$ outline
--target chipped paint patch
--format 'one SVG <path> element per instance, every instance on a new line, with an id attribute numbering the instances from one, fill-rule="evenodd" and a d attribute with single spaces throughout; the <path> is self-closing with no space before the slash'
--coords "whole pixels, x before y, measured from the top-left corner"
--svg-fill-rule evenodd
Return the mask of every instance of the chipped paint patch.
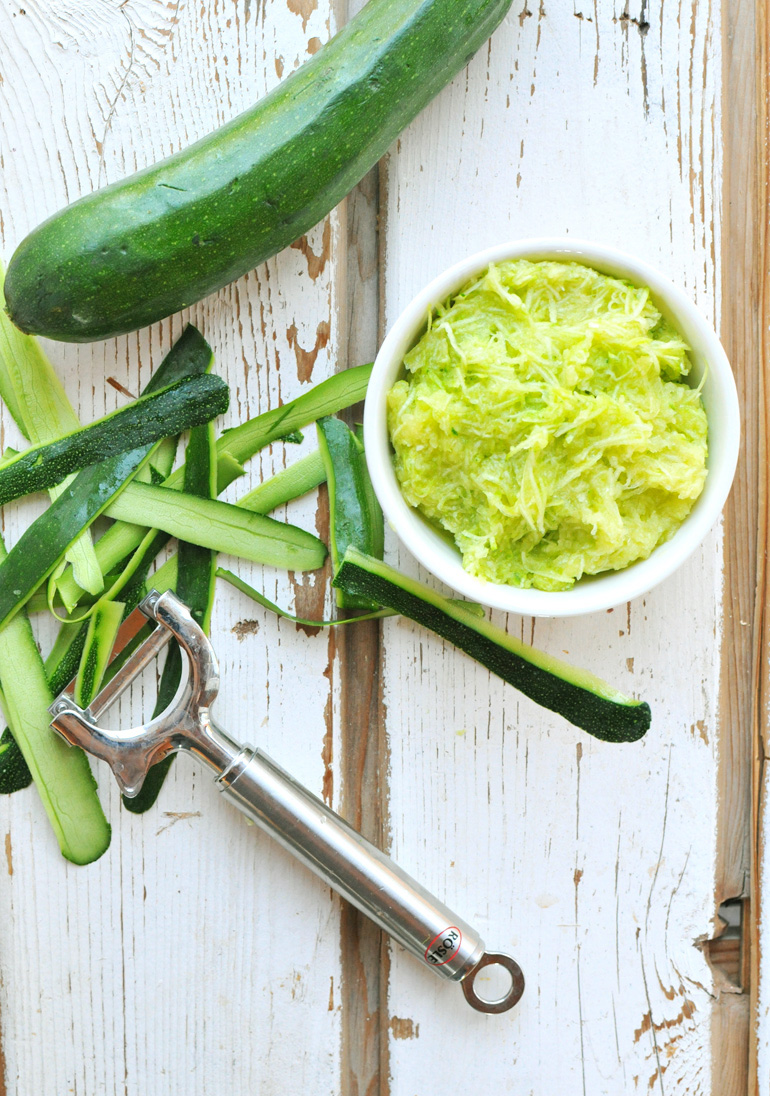
<path id="1" fill-rule="evenodd" d="M 393 1015 L 390 1022 L 390 1026 L 393 1038 L 398 1040 L 415 1039 L 419 1037 L 419 1024 L 417 1024 L 410 1018 L 401 1018 Z"/>
<path id="2" fill-rule="evenodd" d="M 328 320 L 322 320 L 317 325 L 314 346 L 308 350 L 301 346 L 298 339 L 298 330 L 294 322 L 287 330 L 287 340 L 295 355 L 297 367 L 297 377 L 303 384 L 311 380 L 313 371 L 319 352 L 328 345 L 332 329 Z"/>
<path id="3" fill-rule="evenodd" d="M 309 274 L 314 283 L 323 272 L 329 259 L 331 250 L 331 220 L 327 217 L 323 224 L 321 247 L 321 252 L 317 255 L 313 250 L 308 241 L 307 235 L 302 236 L 290 245 L 291 249 L 300 251 L 306 260 Z M 311 39 L 311 42 L 318 42 L 318 39 Z"/>
<path id="4" fill-rule="evenodd" d="M 231 632 L 236 636 L 239 642 L 243 641 L 247 635 L 257 635 L 260 625 L 258 620 L 240 620 L 231 628 Z"/>
<path id="5" fill-rule="evenodd" d="M 156 837 L 168 830 L 177 823 L 182 820 L 201 817 L 201 811 L 196 811 L 174 812 L 164 811 L 162 816 L 171 820 L 165 825 L 160 827 L 156 832 Z"/>
<path id="6" fill-rule="evenodd" d="M 334 734 L 332 697 L 331 693 L 327 699 L 324 711 L 325 729 L 322 747 L 323 777 L 322 786 L 322 799 L 330 806 L 333 798 L 334 776 L 332 764 L 333 760 L 333 738 Z"/>
<path id="7" fill-rule="evenodd" d="M 709 745 L 709 738 L 705 721 L 701 719 L 694 722 L 690 727 L 690 731 L 693 736 L 697 733 L 706 745 Z"/>
<path id="8" fill-rule="evenodd" d="M 683 1005 L 677 1016 L 653 1023 L 651 1014 L 648 1010 L 642 1018 L 641 1025 L 634 1032 L 634 1043 L 638 1042 L 644 1034 L 651 1031 L 658 1032 L 669 1030 L 682 1024 L 693 1017 L 697 1008 L 692 1000 L 685 998 Z"/>
<path id="9" fill-rule="evenodd" d="M 317 0 L 287 0 L 287 7 L 293 14 L 298 15 L 302 18 L 302 25 L 303 33 L 307 28 L 308 22 L 313 12 L 317 10 Z"/>

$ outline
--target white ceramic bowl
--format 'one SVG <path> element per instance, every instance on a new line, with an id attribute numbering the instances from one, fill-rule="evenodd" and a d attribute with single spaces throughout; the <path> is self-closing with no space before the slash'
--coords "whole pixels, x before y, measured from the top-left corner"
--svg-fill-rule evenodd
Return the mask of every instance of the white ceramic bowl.
<path id="1" fill-rule="evenodd" d="M 485 605 L 526 615 L 549 617 L 572 616 L 607 609 L 642 595 L 665 579 L 695 551 L 719 516 L 733 481 L 739 448 L 740 418 L 734 378 L 725 353 L 709 322 L 683 292 L 647 263 L 608 247 L 570 239 L 546 238 L 512 242 L 479 252 L 447 269 L 412 300 L 388 333 L 377 356 L 365 401 L 364 430 L 367 461 L 375 491 L 386 518 L 404 544 L 427 569 L 458 593 Z M 619 570 L 581 579 L 568 591 L 548 592 L 487 582 L 464 571 L 459 552 L 439 535 L 403 497 L 393 467 L 386 420 L 386 395 L 397 379 L 405 354 L 421 335 L 429 312 L 492 262 L 518 258 L 572 260 L 650 288 L 655 302 L 691 346 L 693 366 L 690 381 L 696 385 L 707 371 L 702 396 L 709 424 L 708 470 L 705 487 L 690 514 L 670 540 L 656 548 L 649 558 Z"/>

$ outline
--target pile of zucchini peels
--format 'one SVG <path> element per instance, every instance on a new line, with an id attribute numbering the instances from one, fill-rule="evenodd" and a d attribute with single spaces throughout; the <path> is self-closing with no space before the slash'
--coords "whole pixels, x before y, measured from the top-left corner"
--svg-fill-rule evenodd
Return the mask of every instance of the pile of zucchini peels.
<path id="1" fill-rule="evenodd" d="M 87 758 L 53 733 L 47 706 L 76 673 L 76 701 L 85 708 L 100 686 L 120 623 L 150 588 L 174 590 L 208 631 L 217 576 L 270 610 L 303 624 L 338 624 L 400 613 L 433 630 L 536 701 L 598 737 L 617 742 L 640 739 L 650 724 L 649 706 L 614 691 L 598 679 L 524 645 L 490 623 L 477 605 L 448 599 L 383 563 L 383 521 L 367 475 L 361 434 L 334 415 L 364 398 L 371 366 L 357 366 L 322 382 L 295 400 L 216 436 L 214 421 L 228 407 L 229 389 L 212 373 L 213 353 L 197 329 L 188 326 L 136 401 L 82 428 L 52 367 L 34 339 L 20 333 L 0 311 L 0 398 L 30 446 L 22 452 L 6 451 L 0 462 L 0 505 L 32 493 L 48 491 L 51 503 L 7 552 L 0 539 L 0 703 L 8 725 L 0 740 L 0 792 L 9 793 L 35 782 L 64 857 L 80 865 L 97 859 L 109 846 L 110 834 Z M 322 567 L 328 548 L 315 535 L 267 515 L 278 507 L 327 481 L 329 487 L 331 559 L 340 620 L 307 622 L 282 610 L 217 561 L 220 553 L 297 572 Z M 216 498 L 244 471 L 244 463 L 272 442 L 297 440 L 297 431 L 316 423 L 319 447 L 232 504 Z M 44 661 L 32 633 L 29 614 L 48 610 L 62 622 L 54 646 Z M 171 644 L 160 681 L 156 713 L 166 708 L 178 688 L 182 667 L 178 648 Z M 152 769 L 139 798 L 125 803 L 133 811 L 144 811 L 156 800 L 171 758 Z M 158 556 L 173 536 L 178 550 L 153 571 Z M 189 430 L 183 463 L 174 469 L 179 435 Z M 96 542 L 90 528 L 99 516 L 112 521 Z"/>

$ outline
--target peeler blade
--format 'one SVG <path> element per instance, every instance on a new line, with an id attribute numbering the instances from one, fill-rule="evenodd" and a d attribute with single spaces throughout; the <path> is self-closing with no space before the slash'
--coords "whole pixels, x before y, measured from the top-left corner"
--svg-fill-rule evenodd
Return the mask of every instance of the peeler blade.
<path id="1" fill-rule="evenodd" d="M 142 671 L 162 650 L 173 636 L 163 624 L 156 624 L 154 630 L 145 607 L 152 597 L 157 601 L 157 593 L 152 591 L 128 616 L 122 623 L 115 638 L 109 663 L 105 672 L 101 688 L 90 704 L 88 710 L 93 719 L 99 719 L 131 684 Z M 71 701 L 74 696 L 77 675 L 76 673 L 55 700 L 50 709 L 54 715 L 58 699 L 67 698 Z"/>
<path id="2" fill-rule="evenodd" d="M 207 637 L 186 606 L 170 591 L 160 594 L 152 589 L 120 629 L 108 670 L 110 677 L 86 710 L 75 702 L 72 683 L 51 704 L 52 726 L 69 744 L 81 747 L 110 766 L 123 793 L 130 797 L 137 795 L 150 767 L 175 751 L 186 750 L 208 759 L 212 749 L 220 772 L 224 738 L 213 735 L 207 712 L 217 694 L 219 681 L 217 660 Z M 149 721 L 126 729 L 111 728 L 100 723 L 100 718 L 173 637 L 187 656 L 189 673 L 172 705 Z M 149 618 L 156 626 L 142 639 Z"/>

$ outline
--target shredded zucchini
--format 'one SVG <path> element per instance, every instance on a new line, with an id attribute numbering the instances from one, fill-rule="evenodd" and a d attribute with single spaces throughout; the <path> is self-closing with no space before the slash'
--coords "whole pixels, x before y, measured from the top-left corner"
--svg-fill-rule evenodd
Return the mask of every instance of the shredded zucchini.
<path id="1" fill-rule="evenodd" d="M 493 265 L 433 314 L 425 334 L 405 358 L 406 377 L 397 381 L 388 397 L 388 424 L 395 455 L 395 469 L 407 502 L 455 539 L 467 571 L 490 581 L 546 590 L 566 590 L 581 576 L 619 569 L 647 556 L 676 531 L 702 490 L 706 476 L 707 424 L 698 389 L 686 383 L 691 366 L 687 345 L 654 305 L 648 290 L 576 263 L 515 261 Z"/>

